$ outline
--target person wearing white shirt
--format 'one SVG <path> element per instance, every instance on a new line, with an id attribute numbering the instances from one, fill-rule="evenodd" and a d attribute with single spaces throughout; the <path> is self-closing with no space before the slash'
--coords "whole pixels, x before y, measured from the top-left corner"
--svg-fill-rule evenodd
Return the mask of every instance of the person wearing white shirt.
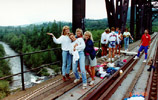
<path id="1" fill-rule="evenodd" d="M 101 40 L 102 52 L 102 57 L 106 57 L 107 55 L 107 46 L 106 41 L 110 32 L 110 29 L 107 28 L 107 30 L 106 28 L 104 34 L 103 32 L 101 36 Z"/>
<path id="2" fill-rule="evenodd" d="M 133 41 L 133 39 L 131 35 L 129 31 L 128 33 L 128 28 L 126 28 L 124 34 L 123 32 L 124 41 L 124 45 L 125 51 L 128 51 L 129 43 L 129 36 Z"/>
<path id="3" fill-rule="evenodd" d="M 109 57 L 108 61 L 111 61 L 111 51 L 112 53 L 112 61 L 114 61 L 114 57 L 115 51 L 116 41 L 118 45 L 119 43 L 118 34 L 115 33 L 115 29 L 113 26 L 111 29 L 111 33 L 109 35 L 107 39 L 106 44 L 109 42 Z"/>
<path id="4" fill-rule="evenodd" d="M 115 52 L 115 57 L 116 55 L 119 59 L 120 55 L 121 43 L 123 39 L 123 35 L 121 34 L 121 30 L 118 30 L 118 34 L 119 44 L 116 45 Z M 119 49 L 119 51 L 117 53 L 117 49 Z M 117 55 L 118 53 L 118 57 Z"/>
<path id="5" fill-rule="evenodd" d="M 80 77 L 77 69 L 78 63 L 79 62 L 81 72 L 82 78 L 83 87 L 81 88 L 86 89 L 87 84 L 87 80 L 85 66 L 85 55 L 84 51 L 85 47 L 85 43 L 83 39 L 84 38 L 76 38 L 74 34 L 72 32 L 71 34 L 70 32 L 69 37 L 72 41 L 70 51 L 71 54 L 73 54 L 73 72 L 75 76 L 76 80 L 75 78 L 74 83 L 77 83 L 80 79 Z"/>
<path id="6" fill-rule="evenodd" d="M 62 35 L 57 39 L 56 38 L 52 33 L 47 33 L 47 34 L 52 36 L 53 40 L 56 44 L 61 44 L 62 54 L 62 72 L 63 80 L 65 83 L 66 80 L 66 76 L 68 80 L 69 79 L 70 79 L 69 75 L 71 67 L 72 56 L 69 52 L 69 48 L 70 48 L 71 41 L 68 35 L 69 35 L 70 31 L 68 26 L 64 26 L 62 31 Z"/>

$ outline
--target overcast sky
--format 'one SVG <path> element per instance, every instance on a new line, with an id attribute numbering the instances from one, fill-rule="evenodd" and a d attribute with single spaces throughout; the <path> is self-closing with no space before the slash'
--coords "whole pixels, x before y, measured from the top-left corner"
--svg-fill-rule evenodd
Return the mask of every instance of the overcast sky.
<path id="1" fill-rule="evenodd" d="M 71 22 L 72 20 L 72 0 L 0 0 L 0 26 L 17 25 L 21 25 L 35 23 L 39 22 L 54 21 L 54 20 L 59 21 L 66 21 Z M 99 19 L 101 19 L 106 17 L 105 0 L 86 0 L 86 18 Z"/>

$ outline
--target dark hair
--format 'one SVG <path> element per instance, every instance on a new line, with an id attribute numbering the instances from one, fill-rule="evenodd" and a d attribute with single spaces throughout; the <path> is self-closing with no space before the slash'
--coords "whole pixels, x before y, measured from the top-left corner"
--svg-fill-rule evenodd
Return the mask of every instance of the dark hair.
<path id="1" fill-rule="evenodd" d="M 115 28 L 113 27 L 112 26 L 111 31 L 115 31 Z"/>

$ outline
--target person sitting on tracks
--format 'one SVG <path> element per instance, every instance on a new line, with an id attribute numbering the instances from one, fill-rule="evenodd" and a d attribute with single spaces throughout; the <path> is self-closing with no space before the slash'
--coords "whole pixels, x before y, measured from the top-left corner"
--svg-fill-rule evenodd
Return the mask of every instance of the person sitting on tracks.
<path id="1" fill-rule="evenodd" d="M 116 45 L 115 52 L 115 56 L 119 58 L 120 56 L 121 43 L 123 39 L 123 34 L 122 36 L 121 30 L 118 30 L 118 34 L 119 44 Z M 117 48 L 119 50 L 117 54 Z M 118 57 L 117 55 L 118 53 Z"/>
<path id="2" fill-rule="evenodd" d="M 106 43 L 107 38 L 110 32 L 110 29 L 106 28 L 108 29 L 105 29 L 105 33 L 104 31 L 101 36 L 101 40 L 102 52 L 102 58 L 106 57 L 105 58 L 108 56 L 107 55 L 107 49 L 108 47 Z"/>
<path id="3" fill-rule="evenodd" d="M 72 56 L 69 52 L 69 48 L 70 48 L 71 41 L 68 35 L 69 35 L 70 32 L 69 27 L 70 26 L 64 26 L 62 30 L 62 34 L 57 40 L 56 37 L 51 33 L 47 33 L 47 34 L 52 36 L 53 40 L 56 44 L 61 44 L 62 54 L 62 72 L 63 80 L 65 83 L 66 80 L 66 76 L 69 80 L 70 79 L 69 75 L 71 67 Z"/>
<path id="4" fill-rule="evenodd" d="M 84 51 L 85 47 L 85 43 L 83 39 L 84 38 L 75 38 L 75 36 L 72 32 L 71 34 L 70 32 L 69 37 L 72 41 L 72 43 L 71 43 L 69 52 L 73 55 L 73 72 L 76 78 L 74 81 L 74 83 L 77 83 L 80 79 L 80 77 L 77 69 L 78 61 L 79 63 L 82 76 L 83 87 L 81 88 L 86 89 L 87 84 L 87 80 L 85 68 L 85 56 Z"/>
<path id="5" fill-rule="evenodd" d="M 131 35 L 129 31 L 128 33 L 128 28 L 126 28 L 124 34 L 123 32 L 124 40 L 124 45 L 125 51 L 128 51 L 129 43 L 129 37 L 133 40 L 132 36 Z"/>
<path id="6" fill-rule="evenodd" d="M 151 38 L 149 34 L 148 35 L 149 31 L 147 29 L 143 32 L 145 33 L 142 35 L 141 41 L 139 46 L 141 47 L 139 48 L 137 56 L 136 55 L 134 59 L 138 59 L 140 55 L 140 52 L 144 49 L 145 54 L 145 58 L 143 62 L 146 62 L 147 58 L 147 52 L 150 46 L 151 40 Z"/>
<path id="7" fill-rule="evenodd" d="M 106 42 L 107 45 L 109 41 L 109 58 L 108 60 L 110 63 L 111 59 L 111 51 L 112 53 L 112 61 L 114 61 L 114 57 L 115 51 L 116 42 L 119 43 L 118 35 L 115 33 L 115 29 L 113 26 L 111 29 L 111 33 L 109 35 Z"/>
<path id="8" fill-rule="evenodd" d="M 94 85 L 94 82 L 95 78 L 94 80 L 95 72 L 95 67 L 97 64 L 96 55 L 96 51 L 95 53 L 94 47 L 92 33 L 88 31 L 87 30 L 84 34 L 85 44 L 86 44 L 85 51 L 85 56 L 86 54 L 85 59 L 86 71 L 88 72 L 92 79 L 92 82 L 91 80 L 90 85 Z M 89 65 L 91 70 L 90 72 L 89 67 Z"/>

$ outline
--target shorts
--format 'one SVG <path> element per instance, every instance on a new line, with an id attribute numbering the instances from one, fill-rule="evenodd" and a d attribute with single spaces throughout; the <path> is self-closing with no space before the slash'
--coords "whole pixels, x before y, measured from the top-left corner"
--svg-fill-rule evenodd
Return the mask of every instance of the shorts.
<path id="1" fill-rule="evenodd" d="M 101 47 L 105 47 L 104 48 L 108 46 L 104 46 L 107 44 L 101 44 Z"/>
<path id="2" fill-rule="evenodd" d="M 110 41 L 109 44 L 109 48 L 115 48 L 116 44 L 116 42 L 114 41 Z"/>
<path id="3" fill-rule="evenodd" d="M 89 55 L 85 57 L 85 65 L 91 65 L 89 66 L 93 67 L 97 65 L 97 63 L 96 57 L 92 60 L 90 56 L 91 55 Z"/>

